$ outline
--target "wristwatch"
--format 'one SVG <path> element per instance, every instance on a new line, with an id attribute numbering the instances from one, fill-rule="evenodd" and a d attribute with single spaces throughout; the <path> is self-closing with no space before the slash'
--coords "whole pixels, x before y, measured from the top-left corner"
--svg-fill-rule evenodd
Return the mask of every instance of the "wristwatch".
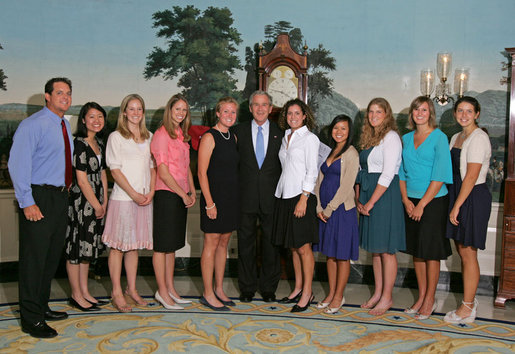
<path id="1" fill-rule="evenodd" d="M 309 198 L 310 195 L 311 194 L 303 191 L 302 194 L 307 197 Z"/>

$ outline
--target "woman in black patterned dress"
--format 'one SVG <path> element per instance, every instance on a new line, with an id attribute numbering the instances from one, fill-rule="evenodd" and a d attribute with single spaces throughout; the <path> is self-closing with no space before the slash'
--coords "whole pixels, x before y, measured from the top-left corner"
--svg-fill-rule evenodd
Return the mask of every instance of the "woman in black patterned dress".
<path id="1" fill-rule="evenodd" d="M 70 304 L 82 311 L 92 311 L 101 310 L 96 306 L 106 304 L 107 302 L 95 299 L 88 291 L 88 281 L 89 263 L 97 259 L 105 247 L 102 242 L 102 235 L 107 204 L 107 182 L 104 144 L 101 138 L 104 132 L 106 112 L 100 105 L 94 102 L 88 102 L 82 107 L 78 117 L 77 130 L 74 141 L 73 165 L 75 169 L 75 180 L 70 190 L 69 223 L 67 230 L 65 245 L 66 267 L 71 287 Z"/>

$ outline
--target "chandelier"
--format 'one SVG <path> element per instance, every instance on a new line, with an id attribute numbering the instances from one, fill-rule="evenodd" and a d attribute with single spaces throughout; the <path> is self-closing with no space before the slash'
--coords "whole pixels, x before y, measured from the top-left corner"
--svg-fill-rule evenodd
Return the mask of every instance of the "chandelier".
<path id="1" fill-rule="evenodd" d="M 434 90 L 435 92 L 435 96 L 433 100 L 440 105 L 444 106 L 455 99 L 451 95 L 450 85 L 448 82 L 448 78 L 451 71 L 452 63 L 452 54 L 447 52 L 437 53 L 437 74 L 440 81 L 435 87 L 435 74 L 433 69 L 429 68 L 421 70 L 420 83 L 420 89 L 423 96 L 430 97 Z M 465 68 L 460 68 L 455 70 L 454 81 L 454 92 L 460 99 L 463 95 L 468 89 L 469 69 Z"/>

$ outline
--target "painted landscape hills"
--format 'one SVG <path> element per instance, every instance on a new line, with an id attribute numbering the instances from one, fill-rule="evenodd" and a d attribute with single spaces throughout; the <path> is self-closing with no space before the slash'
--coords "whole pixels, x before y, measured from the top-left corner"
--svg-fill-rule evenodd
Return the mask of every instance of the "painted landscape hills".
<path id="1" fill-rule="evenodd" d="M 490 135 L 497 137 L 505 134 L 506 130 L 507 114 L 507 104 L 508 94 L 506 91 L 494 90 L 489 90 L 479 93 L 471 91 L 466 93 L 477 98 L 481 104 L 482 108 L 480 124 L 488 129 Z M 319 110 L 317 113 L 317 119 L 319 127 L 327 126 L 335 116 L 339 114 L 345 114 L 354 119 L 358 118 L 362 113 L 358 107 L 349 99 L 334 91 L 332 95 L 320 100 Z M 0 104 L 0 122 L 4 124 L 9 121 L 15 126 L 22 120 L 40 109 L 41 105 L 35 105 L 16 103 L 8 103 L 6 104 Z M 441 121 L 449 124 L 449 117 L 452 121 L 452 107 L 450 104 L 443 107 L 436 105 L 437 121 Z M 162 117 L 163 109 L 147 109 L 147 121 L 153 124 L 156 119 Z M 118 107 L 110 106 L 103 106 L 108 114 L 108 120 L 111 124 L 115 122 L 118 112 Z M 67 113 L 68 115 L 78 115 L 81 105 L 73 105 Z M 407 113 L 407 106 L 401 113 L 397 113 L 397 117 Z M 195 121 L 194 124 L 200 124 L 200 122 Z M 0 131 L 1 136 L 4 132 Z"/>

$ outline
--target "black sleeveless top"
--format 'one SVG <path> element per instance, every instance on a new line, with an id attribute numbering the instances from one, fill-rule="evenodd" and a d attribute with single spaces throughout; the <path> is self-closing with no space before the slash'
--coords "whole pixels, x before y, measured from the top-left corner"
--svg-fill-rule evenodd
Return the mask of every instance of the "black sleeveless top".
<path id="1" fill-rule="evenodd" d="M 210 160 L 207 172 L 210 190 L 212 197 L 217 209 L 217 218 L 213 220 L 207 218 L 205 197 L 201 195 L 200 205 L 201 211 L 201 231 L 208 233 L 224 233 L 231 232 L 237 229 L 239 222 L 239 196 L 238 173 L 239 155 L 234 134 L 230 133 L 222 133 L 216 129 L 211 129 L 204 134 L 210 134 L 214 137 L 215 145 Z"/>

